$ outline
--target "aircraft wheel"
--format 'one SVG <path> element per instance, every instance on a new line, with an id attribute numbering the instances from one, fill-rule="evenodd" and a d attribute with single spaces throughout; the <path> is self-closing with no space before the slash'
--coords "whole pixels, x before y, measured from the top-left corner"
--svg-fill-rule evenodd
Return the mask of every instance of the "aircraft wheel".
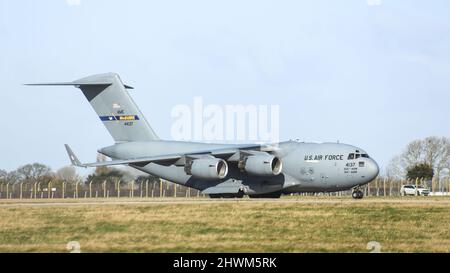
<path id="1" fill-rule="evenodd" d="M 240 191 L 233 197 L 238 198 L 243 198 L 245 194 L 244 193 L 243 191 Z"/>
<path id="2" fill-rule="evenodd" d="M 354 199 L 362 199 L 364 195 L 362 191 L 358 190 L 354 190 L 356 191 L 353 191 L 352 196 Z"/>
<path id="3" fill-rule="evenodd" d="M 358 199 L 362 199 L 364 196 L 363 192 L 362 191 L 358 191 Z"/>

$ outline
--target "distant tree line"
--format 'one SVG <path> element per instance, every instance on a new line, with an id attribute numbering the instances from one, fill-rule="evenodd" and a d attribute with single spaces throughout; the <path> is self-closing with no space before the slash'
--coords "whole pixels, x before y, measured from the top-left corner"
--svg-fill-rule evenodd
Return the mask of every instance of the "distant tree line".
<path id="1" fill-rule="evenodd" d="M 108 184 L 113 184 L 119 181 L 126 183 L 132 181 L 138 182 L 147 181 L 151 183 L 159 182 L 159 178 L 130 169 L 107 167 L 102 167 L 96 168 L 94 172 L 85 178 L 81 177 L 76 171 L 75 167 L 71 166 L 66 166 L 54 171 L 47 165 L 39 163 L 33 163 L 21 166 L 15 170 L 9 172 L 5 170 L 0 169 L 0 183 L 18 184 L 22 183 L 25 185 L 39 183 L 45 184 L 51 181 L 53 186 L 58 186 L 65 182 L 69 184 L 73 184 L 77 183 L 88 184 L 92 182 L 93 185 L 98 185 L 105 182 Z"/>
<path id="2" fill-rule="evenodd" d="M 415 180 L 416 178 L 423 179 L 430 181 L 434 177 L 438 183 L 445 178 L 450 177 L 450 139 L 446 137 L 440 137 L 432 136 L 422 139 L 413 141 L 407 145 L 403 152 L 392 159 L 386 169 L 386 175 L 390 178 Z"/>

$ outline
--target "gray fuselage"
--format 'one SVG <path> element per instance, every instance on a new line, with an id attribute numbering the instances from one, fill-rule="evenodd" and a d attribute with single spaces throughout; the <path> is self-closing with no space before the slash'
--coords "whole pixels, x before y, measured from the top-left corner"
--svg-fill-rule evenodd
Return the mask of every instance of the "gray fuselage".
<path id="1" fill-rule="evenodd" d="M 379 174 L 378 164 L 366 154 L 364 150 L 351 145 L 335 143 L 309 143 L 288 141 L 279 143 L 272 153 L 281 159 L 283 165 L 281 174 L 274 176 L 253 176 L 239 170 L 236 163 L 229 162 L 229 172 L 225 178 L 218 180 L 202 180 L 187 174 L 183 166 L 170 165 L 166 166 L 154 163 L 150 163 L 144 166 L 131 166 L 142 171 L 175 183 L 201 190 L 211 188 L 214 190 L 207 193 L 213 193 L 216 185 L 217 191 L 221 193 L 229 191 L 234 192 L 238 188 L 247 194 L 260 194 L 279 191 L 284 193 L 305 192 L 331 192 L 351 189 L 369 183 Z M 144 142 L 130 142 L 118 144 L 100 149 L 99 152 L 114 159 L 125 159 L 164 154 L 179 153 L 188 154 L 202 149 L 233 148 L 234 145 L 173 141 L 148 141 Z"/>

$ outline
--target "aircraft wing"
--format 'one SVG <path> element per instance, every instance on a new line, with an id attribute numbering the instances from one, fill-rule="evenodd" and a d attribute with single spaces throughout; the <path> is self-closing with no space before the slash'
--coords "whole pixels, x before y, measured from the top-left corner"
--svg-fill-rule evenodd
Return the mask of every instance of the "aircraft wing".
<path id="1" fill-rule="evenodd" d="M 96 167 L 116 165 L 131 165 L 144 166 L 150 163 L 155 163 L 165 165 L 170 165 L 174 164 L 179 165 L 184 165 L 186 157 L 194 158 L 198 158 L 206 156 L 212 156 L 224 159 L 228 161 L 237 161 L 239 158 L 239 153 L 242 152 L 247 153 L 268 152 L 274 151 L 276 149 L 272 146 L 255 144 L 235 145 L 225 148 L 194 151 L 184 154 L 170 154 L 146 157 L 142 157 L 122 160 L 113 160 L 101 162 L 87 163 L 81 163 L 69 146 L 70 145 L 64 144 L 72 164 L 79 167 Z"/>
<path id="2" fill-rule="evenodd" d="M 166 161 L 176 161 L 182 157 L 179 155 L 167 155 L 148 157 L 144 157 L 132 159 L 122 160 L 114 160 L 101 162 L 87 163 L 81 163 L 76 156 L 69 146 L 69 145 L 65 144 L 65 147 L 71 161 L 74 166 L 83 167 L 97 167 L 115 165 L 126 165 L 130 164 L 141 165 L 147 165 L 148 163 L 155 162 L 162 163 Z"/>

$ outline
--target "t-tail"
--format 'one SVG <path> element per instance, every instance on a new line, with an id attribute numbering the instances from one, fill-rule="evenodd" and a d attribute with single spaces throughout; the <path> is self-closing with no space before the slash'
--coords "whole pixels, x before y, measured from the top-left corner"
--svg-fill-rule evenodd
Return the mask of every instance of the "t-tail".
<path id="1" fill-rule="evenodd" d="M 123 84 L 119 76 L 114 73 L 107 73 L 105 74 L 100 74 L 87 77 L 71 82 L 55 83 L 33 84 L 26 84 L 34 86 L 74 86 L 81 89 L 83 93 L 113 138 L 116 143 L 138 141 L 151 141 L 159 139 L 129 94 L 127 89 L 133 89 L 132 87 Z"/>

